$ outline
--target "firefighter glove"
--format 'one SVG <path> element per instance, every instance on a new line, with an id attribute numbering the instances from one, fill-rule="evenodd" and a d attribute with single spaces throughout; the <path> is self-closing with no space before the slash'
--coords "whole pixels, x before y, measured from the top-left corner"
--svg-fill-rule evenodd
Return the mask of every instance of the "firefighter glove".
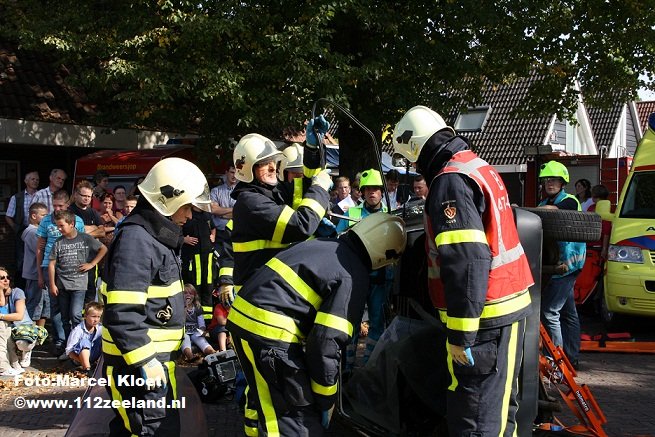
<path id="1" fill-rule="evenodd" d="M 330 125 L 323 115 L 321 115 L 310 120 L 306 127 L 306 146 L 311 149 L 315 149 L 319 147 L 320 141 L 323 137 L 328 131 Z"/>
<path id="2" fill-rule="evenodd" d="M 329 409 L 321 412 L 321 424 L 323 428 L 328 429 L 330 423 L 334 408 L 334 406 Z"/>
<path id="3" fill-rule="evenodd" d="M 449 344 L 449 347 L 453 362 L 464 366 L 471 367 L 475 364 L 470 348 L 471 347 L 458 346 Z"/>
<path id="4" fill-rule="evenodd" d="M 325 189 L 325 190 L 329 192 L 333 185 L 333 182 L 328 170 L 323 170 L 312 178 L 312 185 L 318 185 Z"/>
<path id="5" fill-rule="evenodd" d="M 332 237 L 336 236 L 336 227 L 331 221 L 324 217 L 320 223 L 315 233 L 319 237 Z"/>
<path id="6" fill-rule="evenodd" d="M 166 373 L 164 366 L 156 358 L 152 358 L 152 359 L 143 365 L 140 370 L 142 376 L 146 381 L 147 388 L 152 390 L 157 387 L 162 387 L 165 389 L 167 384 Z"/>
<path id="7" fill-rule="evenodd" d="M 229 307 L 233 303 L 235 296 L 234 297 L 233 285 L 225 284 L 219 285 L 219 297 L 221 301 L 224 305 Z"/>

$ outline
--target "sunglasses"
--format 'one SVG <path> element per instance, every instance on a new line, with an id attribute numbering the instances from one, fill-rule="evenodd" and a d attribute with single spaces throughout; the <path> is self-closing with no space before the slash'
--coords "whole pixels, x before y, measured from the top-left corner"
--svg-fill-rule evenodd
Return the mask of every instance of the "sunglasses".
<path id="1" fill-rule="evenodd" d="M 9 280 L 10 278 L 10 276 L 0 276 L 0 280 Z"/>

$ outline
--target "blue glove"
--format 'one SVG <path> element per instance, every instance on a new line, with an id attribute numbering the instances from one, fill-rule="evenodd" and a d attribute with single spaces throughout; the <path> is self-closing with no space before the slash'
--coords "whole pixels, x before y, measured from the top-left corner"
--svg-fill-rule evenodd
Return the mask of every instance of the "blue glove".
<path id="1" fill-rule="evenodd" d="M 331 419 L 334 407 L 333 407 L 328 410 L 325 410 L 321 412 L 321 425 L 322 425 L 324 429 L 328 429 Z"/>
<path id="2" fill-rule="evenodd" d="M 320 145 L 319 139 L 317 136 L 318 133 L 321 137 L 327 133 L 330 125 L 323 115 L 321 115 L 310 120 L 306 127 L 306 146 L 311 149 L 315 149 Z"/>
<path id="3" fill-rule="evenodd" d="M 468 358 L 469 366 L 474 366 L 475 362 L 474 363 L 474 359 L 471 353 L 471 349 L 468 347 L 464 349 L 464 352 L 467 358 Z"/>
<path id="4" fill-rule="evenodd" d="M 321 221 L 315 233 L 319 237 L 331 237 L 336 236 L 336 227 L 331 221 L 324 217 Z"/>
<path id="5" fill-rule="evenodd" d="M 450 353 L 454 362 L 460 365 L 471 367 L 474 365 L 474 360 L 471 351 L 470 347 L 459 346 L 448 344 L 449 350 Z"/>

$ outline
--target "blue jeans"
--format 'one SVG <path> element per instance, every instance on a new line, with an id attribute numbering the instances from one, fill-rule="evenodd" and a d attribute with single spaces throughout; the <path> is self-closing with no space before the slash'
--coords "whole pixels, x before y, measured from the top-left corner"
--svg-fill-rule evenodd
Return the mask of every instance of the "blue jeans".
<path id="1" fill-rule="evenodd" d="M 55 344 L 65 346 L 66 338 L 61 315 L 59 301 L 59 296 L 55 296 L 49 295 L 50 307 L 50 316 L 54 332 L 53 333 L 53 340 Z M 48 267 L 42 267 L 45 283 L 48 284 Z"/>
<path id="2" fill-rule="evenodd" d="M 50 318 L 49 298 L 48 293 L 39 287 L 38 280 L 26 279 L 26 286 L 25 290 L 26 298 L 26 309 L 32 320 L 36 321 L 42 318 Z"/>
<path id="3" fill-rule="evenodd" d="M 72 329 L 82 322 L 82 313 L 86 291 L 87 290 L 69 290 L 59 289 L 59 303 L 61 314 L 61 318 L 65 334 L 65 338 L 68 338 Z"/>
<path id="4" fill-rule="evenodd" d="M 574 300 L 574 283 L 580 271 L 577 271 L 564 277 L 551 278 L 541 294 L 541 319 L 551 338 L 555 346 L 562 346 L 566 354 L 570 361 L 577 361 L 580 348 L 580 324 Z"/>

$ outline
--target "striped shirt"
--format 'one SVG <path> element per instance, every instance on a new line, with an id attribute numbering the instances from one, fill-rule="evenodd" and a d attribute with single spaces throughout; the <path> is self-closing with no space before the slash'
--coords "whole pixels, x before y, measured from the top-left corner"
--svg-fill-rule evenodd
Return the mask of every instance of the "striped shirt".
<path id="1" fill-rule="evenodd" d="M 48 186 L 36 192 L 32 200 L 31 204 L 39 202 L 45 204 L 49 213 L 52 213 L 54 209 L 52 203 L 53 193 Z"/>
<path id="2" fill-rule="evenodd" d="M 36 193 L 32 194 L 28 193 L 25 189 L 24 196 L 23 209 L 24 213 L 23 217 L 24 223 L 20 223 L 17 225 L 25 224 L 26 226 L 29 222 L 29 210 L 30 206 L 33 202 L 33 198 L 35 197 Z M 6 211 L 6 215 L 12 219 L 16 217 L 16 194 L 10 198 L 10 200 Z"/>
<path id="3" fill-rule="evenodd" d="M 236 185 L 229 186 L 228 184 L 222 184 L 212 189 L 210 195 L 211 201 L 217 203 L 220 207 L 227 208 L 232 208 L 237 201 L 231 197 L 232 191 Z M 221 217 L 213 213 L 212 217 L 214 224 L 218 230 L 224 230 L 225 226 L 229 219 Z"/>

